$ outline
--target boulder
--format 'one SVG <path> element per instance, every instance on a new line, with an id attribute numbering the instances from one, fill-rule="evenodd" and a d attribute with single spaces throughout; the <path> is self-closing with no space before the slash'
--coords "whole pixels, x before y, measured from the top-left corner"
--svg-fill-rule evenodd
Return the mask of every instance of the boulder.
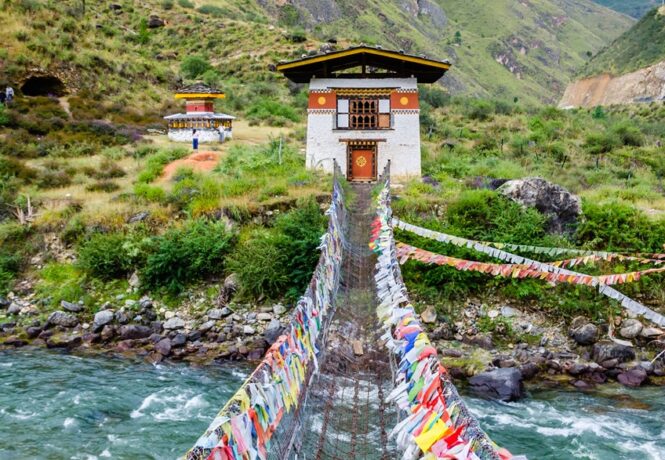
<path id="1" fill-rule="evenodd" d="M 156 343 L 155 346 L 155 350 L 163 356 L 167 356 L 171 353 L 172 343 L 171 345 L 171 340 L 167 338 L 163 338 L 163 339 Z"/>
<path id="2" fill-rule="evenodd" d="M 279 320 L 273 318 L 267 326 L 263 336 L 266 341 L 270 344 L 276 341 L 281 334 L 282 336 L 283 328 Z"/>
<path id="3" fill-rule="evenodd" d="M 111 325 L 107 325 L 105 326 L 104 326 L 101 332 L 101 339 L 104 341 L 108 341 L 112 339 L 116 333 L 116 332 L 115 328 Z"/>
<path id="4" fill-rule="evenodd" d="M 43 329 L 40 327 L 33 326 L 26 328 L 26 334 L 28 338 L 33 339 L 39 336 Z"/>
<path id="5" fill-rule="evenodd" d="M 139 288 L 141 284 L 141 280 L 140 279 L 137 271 L 134 271 L 130 277 L 128 281 L 129 286 L 134 289 L 135 289 Z"/>
<path id="6" fill-rule="evenodd" d="M 508 198 L 526 207 L 532 207 L 549 217 L 548 232 L 561 233 L 572 230 L 581 214 L 581 199 L 562 187 L 540 178 L 526 178 L 517 180 L 511 180 L 499 187 L 498 191 Z"/>
<path id="7" fill-rule="evenodd" d="M 174 347 L 180 347 L 184 346 L 187 340 L 187 339 L 186 335 L 181 333 L 177 333 L 172 338 L 170 342 L 171 346 Z"/>
<path id="8" fill-rule="evenodd" d="M 638 366 L 630 369 L 618 375 L 617 378 L 618 381 L 625 386 L 632 387 L 639 387 L 647 378 L 647 371 L 643 368 Z"/>
<path id="9" fill-rule="evenodd" d="M 61 311 L 55 311 L 49 316 L 47 322 L 48 324 L 70 328 L 77 325 L 79 321 L 77 317 L 69 313 Z"/>
<path id="10" fill-rule="evenodd" d="M 210 320 L 219 320 L 228 316 L 232 314 L 232 311 L 227 307 L 223 307 L 225 308 L 217 309 L 212 309 L 208 311 L 207 315 Z"/>
<path id="11" fill-rule="evenodd" d="M 272 306 L 273 314 L 280 316 L 286 312 L 288 310 L 281 304 L 277 304 Z"/>
<path id="12" fill-rule="evenodd" d="M 124 325 L 119 328 L 119 335 L 122 340 L 132 340 L 145 338 L 149 337 L 152 333 L 152 329 L 146 326 L 138 325 Z"/>
<path id="13" fill-rule="evenodd" d="M 93 324 L 93 328 L 95 332 L 100 331 L 105 325 L 109 324 L 113 321 L 114 317 L 114 312 L 110 310 L 103 310 L 96 313 L 94 317 Z"/>
<path id="14" fill-rule="evenodd" d="M 608 340 L 603 340 L 603 341 L 596 343 L 593 348 L 593 360 L 607 368 L 606 363 L 616 360 L 619 363 L 635 360 L 635 351 L 630 347 L 618 344 Z"/>
<path id="15" fill-rule="evenodd" d="M 209 320 L 199 326 L 198 330 L 203 334 L 211 330 L 215 325 L 215 321 L 211 320 Z"/>
<path id="16" fill-rule="evenodd" d="M 7 311 L 8 314 L 19 314 L 22 308 L 19 304 L 15 302 L 11 302 L 11 303 L 8 308 Z"/>
<path id="17" fill-rule="evenodd" d="M 142 211 L 129 217 L 127 221 L 128 225 L 129 224 L 137 223 L 145 221 L 150 215 L 150 212 L 148 211 Z"/>
<path id="18" fill-rule="evenodd" d="M 420 315 L 421 317 L 422 322 L 426 324 L 433 324 L 437 322 L 437 316 L 435 308 L 432 306 L 428 306 L 426 310 Z"/>
<path id="19" fill-rule="evenodd" d="M 158 16 L 156 15 L 150 15 L 148 20 L 148 24 L 147 24 L 149 28 L 158 28 L 166 26 L 166 22 Z"/>
<path id="20" fill-rule="evenodd" d="M 580 345 L 590 345 L 596 342 L 598 338 L 598 327 L 591 323 L 587 323 L 571 331 L 571 336 L 576 343 Z"/>
<path id="21" fill-rule="evenodd" d="M 633 339 L 637 337 L 641 333 L 643 328 L 643 324 L 639 320 L 633 319 L 627 319 L 622 322 L 619 332 L 622 337 L 628 339 Z"/>
<path id="22" fill-rule="evenodd" d="M 262 312 L 257 314 L 257 320 L 264 322 L 270 321 L 272 320 L 272 316 L 270 313 L 266 313 Z"/>
<path id="23" fill-rule="evenodd" d="M 0 296 L 0 308 L 8 308 L 11 304 L 12 302 L 8 299 L 4 297 Z"/>
<path id="24" fill-rule="evenodd" d="M 128 315 L 123 311 L 119 311 L 115 312 L 114 317 L 115 321 L 117 321 L 117 323 L 122 325 L 125 324 L 129 323 L 130 319 Z"/>
<path id="25" fill-rule="evenodd" d="M 167 320 L 163 325 L 164 329 L 170 330 L 183 329 L 185 326 L 185 321 L 181 318 L 174 316 Z"/>
<path id="26" fill-rule="evenodd" d="M 62 299 L 61 303 L 61 307 L 66 310 L 72 312 L 79 312 L 83 310 L 83 308 L 80 304 L 68 302 Z"/>
<path id="27" fill-rule="evenodd" d="M 535 363 L 531 362 L 526 362 L 519 367 L 519 370 L 524 380 L 529 380 L 536 376 L 539 371 L 539 367 Z"/>
<path id="28" fill-rule="evenodd" d="M 252 326 L 246 325 L 243 328 L 243 333 L 246 335 L 252 335 L 256 333 L 256 331 Z"/>
<path id="29" fill-rule="evenodd" d="M 46 343 L 48 348 L 72 348 L 81 344 L 82 340 L 81 336 L 73 335 L 55 335 L 47 339 Z"/>
<path id="30" fill-rule="evenodd" d="M 524 393 L 522 372 L 515 368 L 502 368 L 483 373 L 476 375 L 469 380 L 472 390 L 482 396 L 507 402 L 517 400 L 523 397 Z"/>
<path id="31" fill-rule="evenodd" d="M 648 339 L 654 339 L 664 334 L 663 330 L 653 327 L 646 327 L 641 330 L 640 335 L 642 337 Z"/>

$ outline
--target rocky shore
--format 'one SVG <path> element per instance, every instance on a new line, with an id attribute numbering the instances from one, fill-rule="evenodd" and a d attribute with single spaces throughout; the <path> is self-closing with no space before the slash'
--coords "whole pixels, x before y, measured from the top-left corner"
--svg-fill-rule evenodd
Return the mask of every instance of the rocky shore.
<path id="1" fill-rule="evenodd" d="M 636 318 L 617 317 L 611 326 L 607 323 L 593 323 L 583 317 L 574 318 L 569 325 L 563 321 L 555 322 L 540 313 L 531 313 L 507 306 L 497 308 L 471 302 L 466 305 L 460 319 L 453 324 L 441 322 L 432 308 L 426 309 L 421 316 L 422 321 L 430 326 L 430 337 L 435 343 L 452 378 L 457 381 L 466 381 L 474 391 L 486 396 L 507 401 L 519 399 L 524 395 L 524 382 L 532 381 L 540 384 L 569 385 L 581 390 L 589 390 L 600 384 L 613 381 L 632 388 L 648 384 L 665 385 L 665 331 L 652 327 Z M 493 329 L 482 333 L 481 329 Z"/>
<path id="2" fill-rule="evenodd" d="M 206 299 L 198 298 L 176 310 L 169 309 L 149 297 L 143 297 L 138 300 L 126 299 L 124 295 L 118 295 L 114 302 L 104 302 L 93 314 L 80 303 L 61 302 L 59 309 L 46 314 L 30 301 L 10 293 L 6 298 L 0 298 L 0 349 L 34 346 L 82 351 L 106 352 L 123 355 L 142 356 L 152 362 L 159 362 L 165 359 L 186 361 L 203 364 L 226 360 L 260 360 L 268 346 L 282 333 L 285 323 L 289 321 L 287 308 L 280 304 L 263 307 L 229 303 L 205 309 Z M 230 276 L 221 288 L 222 295 L 235 289 L 234 280 Z"/>
<path id="3" fill-rule="evenodd" d="M 508 401 L 523 398 L 525 382 L 536 382 L 540 385 L 570 385 L 580 390 L 589 390 L 600 384 L 613 381 L 633 388 L 649 384 L 665 386 L 665 332 L 635 318 L 616 318 L 613 323 L 594 323 L 583 317 L 576 318 L 571 322 L 555 321 L 539 312 L 508 306 L 489 306 L 470 300 L 451 323 L 438 316 L 432 307 L 426 308 L 421 315 L 451 377 L 458 383 L 467 384 L 475 391 L 485 396 Z M 0 299 L 0 349 L 34 346 L 127 356 L 140 356 L 151 362 L 184 361 L 202 365 L 233 360 L 259 361 L 269 346 L 282 332 L 289 319 L 288 308 L 280 304 L 259 307 L 228 302 L 236 286 L 232 275 L 220 287 L 219 297 L 214 304 L 201 297 L 191 296 L 192 300 L 173 310 L 146 296 L 134 301 L 119 294 L 113 302 L 105 302 L 92 313 L 80 303 L 61 302 L 60 308 L 47 314 L 29 300 L 13 294 Z"/>

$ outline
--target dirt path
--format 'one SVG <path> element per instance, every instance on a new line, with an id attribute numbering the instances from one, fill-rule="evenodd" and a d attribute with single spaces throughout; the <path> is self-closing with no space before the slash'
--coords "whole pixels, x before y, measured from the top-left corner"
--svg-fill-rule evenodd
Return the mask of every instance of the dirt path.
<path id="1" fill-rule="evenodd" d="M 200 152 L 195 152 L 185 158 L 174 161 L 166 166 L 160 179 L 161 182 L 165 182 L 170 180 L 180 168 L 189 168 L 197 172 L 208 172 L 214 169 L 219 162 L 222 156 L 221 152 L 205 151 L 198 151 Z"/>

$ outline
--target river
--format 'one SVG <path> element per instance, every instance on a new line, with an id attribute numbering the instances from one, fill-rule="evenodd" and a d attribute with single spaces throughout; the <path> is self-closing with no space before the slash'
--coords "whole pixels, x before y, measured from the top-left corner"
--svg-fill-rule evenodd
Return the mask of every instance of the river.
<path id="1" fill-rule="evenodd" d="M 191 445 L 247 374 L 244 367 L 200 368 L 183 365 L 152 365 L 125 359 L 110 359 L 106 357 L 85 357 L 43 350 L 24 349 L 0 353 L 0 459 L 27 459 L 38 458 L 61 459 L 175 459 Z M 473 412 L 495 440 L 515 453 L 525 454 L 531 459 L 665 459 L 665 393 L 661 387 L 632 390 L 607 385 L 601 392 L 592 395 L 573 391 L 533 391 L 530 398 L 518 403 L 504 404 L 468 397 L 467 401 Z"/>

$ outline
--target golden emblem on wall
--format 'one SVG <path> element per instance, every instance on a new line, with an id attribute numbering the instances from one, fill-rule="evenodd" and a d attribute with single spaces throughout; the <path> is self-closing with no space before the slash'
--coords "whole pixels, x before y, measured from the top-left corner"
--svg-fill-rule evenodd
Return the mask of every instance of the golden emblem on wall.
<path id="1" fill-rule="evenodd" d="M 364 167 L 367 163 L 367 158 L 366 160 L 365 156 L 359 156 L 356 160 L 356 165 L 360 167 Z"/>
<path id="2" fill-rule="evenodd" d="M 400 100 L 401 105 L 406 106 L 409 102 L 409 98 L 405 96 L 402 96 Z"/>
<path id="3" fill-rule="evenodd" d="M 327 101 L 325 97 L 324 96 L 320 96 L 318 99 L 318 104 L 320 105 L 324 105 L 326 102 Z"/>

